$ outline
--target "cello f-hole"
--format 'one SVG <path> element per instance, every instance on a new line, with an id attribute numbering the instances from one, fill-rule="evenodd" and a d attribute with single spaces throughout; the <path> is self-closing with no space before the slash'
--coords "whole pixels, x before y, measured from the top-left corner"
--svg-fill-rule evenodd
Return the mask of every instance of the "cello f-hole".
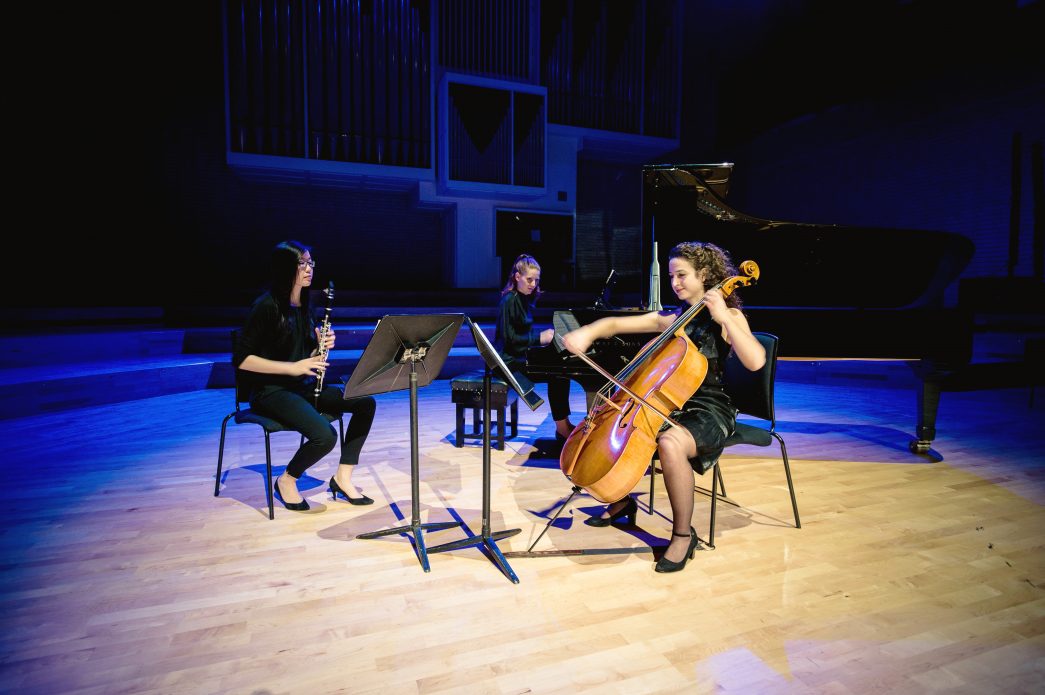
<path id="1" fill-rule="evenodd" d="M 620 429 L 621 428 L 626 428 L 628 425 L 627 419 L 628 415 L 635 405 L 636 401 L 633 399 L 628 399 L 625 405 L 621 408 L 619 408 L 620 412 L 618 419 Z"/>

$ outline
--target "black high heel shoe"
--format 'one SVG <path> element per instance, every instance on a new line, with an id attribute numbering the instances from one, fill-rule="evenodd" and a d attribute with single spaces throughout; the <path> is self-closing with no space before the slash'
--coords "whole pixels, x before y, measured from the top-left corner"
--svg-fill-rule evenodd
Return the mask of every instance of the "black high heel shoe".
<path id="1" fill-rule="evenodd" d="M 690 536 L 690 544 L 686 555 L 681 562 L 674 562 L 667 559 L 663 556 L 658 560 L 655 567 L 655 571 L 661 573 L 676 572 L 683 569 L 688 561 L 693 558 L 695 550 L 699 543 L 695 529 L 691 526 L 689 534 L 678 534 L 673 531 L 672 535 L 679 537 Z"/>
<path id="2" fill-rule="evenodd" d="M 279 487 L 279 479 L 278 477 L 274 480 L 273 487 L 275 495 L 284 506 L 287 509 L 293 511 L 306 511 L 310 509 L 309 503 L 303 498 L 301 502 L 294 503 L 285 501 L 282 493 Z"/>
<path id="3" fill-rule="evenodd" d="M 635 498 L 629 497 L 627 503 L 620 509 L 607 518 L 597 517 L 591 517 L 583 521 L 587 525 L 597 527 L 604 527 L 610 525 L 619 519 L 630 516 L 632 525 L 637 521 L 637 514 L 638 508 Z"/>
<path id="4" fill-rule="evenodd" d="M 339 486 L 335 478 L 333 476 L 329 482 L 329 490 L 336 502 L 338 494 L 341 494 L 351 505 L 369 505 L 374 503 L 374 500 L 364 495 L 356 498 L 350 497 L 344 489 Z"/>

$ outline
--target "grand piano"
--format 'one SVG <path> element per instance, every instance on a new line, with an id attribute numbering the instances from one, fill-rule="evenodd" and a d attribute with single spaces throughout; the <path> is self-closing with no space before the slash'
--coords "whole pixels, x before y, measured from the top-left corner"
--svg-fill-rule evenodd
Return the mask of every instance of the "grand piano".
<path id="1" fill-rule="evenodd" d="M 934 439 L 941 380 L 971 360 L 973 319 L 966 311 L 944 307 L 944 292 L 968 264 L 975 247 L 962 235 L 940 231 L 908 230 L 786 222 L 756 218 L 733 209 L 725 201 L 733 164 L 665 164 L 644 166 L 642 195 L 645 266 L 649 268 L 654 239 L 663 266 L 669 249 L 683 240 L 710 241 L 729 251 L 735 263 L 751 258 L 761 267 L 761 278 L 756 286 L 742 289 L 745 312 L 753 329 L 779 335 L 780 358 L 812 360 L 841 359 L 886 359 L 907 361 L 918 377 L 916 436 L 908 445 L 915 453 L 928 453 Z M 578 358 L 549 346 L 528 352 L 529 372 L 564 376 L 578 381 L 589 395 L 606 383 Z M 650 336 L 622 336 L 593 345 L 594 360 L 613 373 L 624 366 Z M 631 313 L 594 306 L 569 311 L 571 319 L 582 325 L 606 315 Z M 675 298 L 664 272 L 659 295 L 669 304 Z"/>

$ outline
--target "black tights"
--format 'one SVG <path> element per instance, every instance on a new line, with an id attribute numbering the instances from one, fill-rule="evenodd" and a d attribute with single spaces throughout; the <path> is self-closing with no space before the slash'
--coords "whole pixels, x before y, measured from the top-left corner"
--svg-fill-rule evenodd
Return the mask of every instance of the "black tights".
<path id="1" fill-rule="evenodd" d="M 287 464 L 286 473 L 295 478 L 300 478 L 306 470 L 320 460 L 333 449 L 338 440 L 337 430 L 321 413 L 352 413 L 341 448 L 340 465 L 356 465 L 362 448 L 371 428 L 376 409 L 376 401 L 369 396 L 344 400 L 342 391 L 334 386 L 326 386 L 321 393 L 319 400 L 319 412 L 313 405 L 313 393 L 304 389 L 296 391 L 281 389 L 264 394 L 251 400 L 251 407 L 259 413 L 277 420 L 287 428 L 302 433 L 306 440 Z"/>

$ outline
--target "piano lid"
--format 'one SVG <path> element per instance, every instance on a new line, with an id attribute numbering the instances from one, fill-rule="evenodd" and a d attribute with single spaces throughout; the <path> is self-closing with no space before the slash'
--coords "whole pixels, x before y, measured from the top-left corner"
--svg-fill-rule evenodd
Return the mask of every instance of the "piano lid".
<path id="1" fill-rule="evenodd" d="M 774 307 L 898 308 L 942 306 L 946 287 L 959 276 L 971 258 L 975 246 L 967 237 L 950 232 L 787 222 L 757 218 L 734 209 L 723 200 L 733 164 L 657 164 L 643 167 L 643 267 L 649 267 L 652 242 L 657 240 L 663 269 L 670 248 L 683 241 L 709 241 L 727 250 L 736 264 L 751 258 L 761 266 L 759 285 L 741 291 L 745 304 Z M 674 298 L 666 272 L 662 272 L 661 301 L 667 306 Z"/>
<path id="2" fill-rule="evenodd" d="M 734 164 L 729 162 L 715 164 L 662 164 L 648 165 L 644 167 L 644 177 L 650 187 L 659 185 L 701 187 L 709 188 L 720 198 L 725 198 L 728 194 L 730 178 Z"/>

